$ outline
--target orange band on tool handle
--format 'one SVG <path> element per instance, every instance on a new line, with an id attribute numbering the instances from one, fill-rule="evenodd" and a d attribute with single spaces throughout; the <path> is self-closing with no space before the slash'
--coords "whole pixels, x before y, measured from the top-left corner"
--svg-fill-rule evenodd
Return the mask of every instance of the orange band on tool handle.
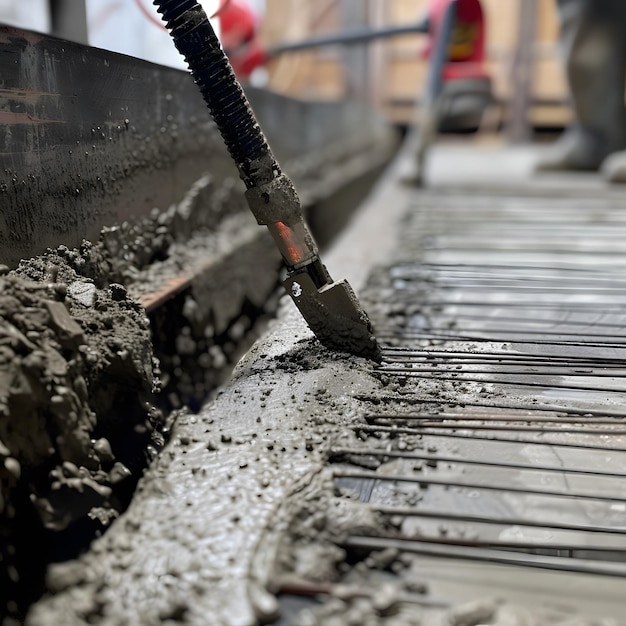
<path id="1" fill-rule="evenodd" d="M 298 221 L 290 226 L 280 221 L 266 225 L 275 241 L 284 260 L 290 268 L 296 268 L 311 261 L 317 257 L 317 250 L 302 221 Z"/>

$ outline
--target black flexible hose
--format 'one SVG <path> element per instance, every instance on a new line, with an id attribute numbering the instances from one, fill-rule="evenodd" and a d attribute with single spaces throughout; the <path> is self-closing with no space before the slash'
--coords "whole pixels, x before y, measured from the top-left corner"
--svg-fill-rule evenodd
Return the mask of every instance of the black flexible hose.
<path id="1" fill-rule="evenodd" d="M 184 57 L 218 128 L 247 188 L 259 186 L 270 181 L 280 174 L 280 167 L 275 159 L 239 82 L 205 12 L 195 0 L 153 0 L 178 50 Z"/>

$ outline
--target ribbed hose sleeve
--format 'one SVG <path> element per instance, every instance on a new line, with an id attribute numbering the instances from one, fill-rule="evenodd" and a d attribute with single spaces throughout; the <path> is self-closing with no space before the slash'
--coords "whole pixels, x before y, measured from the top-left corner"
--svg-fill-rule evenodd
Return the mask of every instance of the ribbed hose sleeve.
<path id="1" fill-rule="evenodd" d="M 268 182 L 280 174 L 280 168 L 274 157 L 238 80 L 205 12 L 195 0 L 153 0 L 155 5 L 171 35 L 177 49 L 184 57 L 218 128 L 247 188 L 258 186 Z"/>

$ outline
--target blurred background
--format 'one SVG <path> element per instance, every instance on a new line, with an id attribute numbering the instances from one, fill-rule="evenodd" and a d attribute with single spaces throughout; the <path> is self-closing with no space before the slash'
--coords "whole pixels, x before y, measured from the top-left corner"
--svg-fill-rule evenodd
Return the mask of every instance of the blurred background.
<path id="1" fill-rule="evenodd" d="M 515 140 L 527 139 L 535 131 L 551 131 L 567 125 L 571 119 L 566 81 L 558 50 L 558 18 L 555 0 L 481 0 L 485 22 L 485 64 L 492 81 L 494 100 L 490 123 Z M 336 98 L 355 95 L 368 99 L 396 123 L 407 124 L 413 119 L 415 105 L 425 83 L 429 61 L 424 56 L 425 36 L 418 33 L 376 40 L 368 45 L 336 46 L 284 55 L 271 61 L 268 66 L 269 87 L 284 93 L 310 98 Z M 284 39 L 293 40 L 349 28 L 362 24 L 378 29 L 392 25 L 416 23 L 427 12 L 429 0 L 322 0 L 315 2 L 300 0 L 268 0 L 262 34 L 268 46 Z"/>
<path id="2" fill-rule="evenodd" d="M 357 29 L 377 30 L 418 24 L 435 2 L 427 0 L 220 0 L 205 0 L 202 4 L 213 19 L 216 30 L 233 51 L 240 44 L 248 49 L 242 51 L 243 69 L 237 68 L 241 80 L 284 94 L 305 99 L 339 99 L 349 97 L 364 99 L 380 110 L 395 124 L 406 125 L 414 119 L 415 106 L 423 92 L 428 70 L 427 37 L 420 33 L 391 36 L 348 45 L 325 45 L 318 48 L 267 54 L 278 46 Z M 567 87 L 557 47 L 559 25 L 555 0 L 482 0 L 485 35 L 484 68 L 491 81 L 493 100 L 483 120 L 483 125 L 512 141 L 527 141 L 538 134 L 559 131 L 571 121 Z M 65 38 L 176 67 L 185 67 L 164 29 L 150 0 L 0 0 L 0 22 L 58 35 Z"/>

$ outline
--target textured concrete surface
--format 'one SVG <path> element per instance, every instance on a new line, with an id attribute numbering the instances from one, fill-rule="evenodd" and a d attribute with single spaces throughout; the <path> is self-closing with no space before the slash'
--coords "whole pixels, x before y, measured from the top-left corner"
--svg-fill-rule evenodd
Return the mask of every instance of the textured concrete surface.
<path id="1" fill-rule="evenodd" d="M 48 578 L 49 594 L 31 610 L 27 624 L 157 624 L 172 623 L 250 626 L 263 623 L 304 624 L 443 625 L 622 625 L 624 578 L 577 575 L 432 557 L 406 558 L 393 551 L 382 551 L 356 565 L 348 563 L 341 543 L 347 535 L 388 532 L 387 521 L 334 484 L 329 459 L 334 448 L 359 446 L 363 436 L 354 426 L 365 425 L 364 415 L 382 406 L 401 406 L 403 393 L 440 407 L 472 401 L 485 385 L 444 384 L 419 379 L 403 387 L 376 374 L 374 363 L 321 349 L 289 301 L 285 301 L 276 321 L 237 365 L 233 378 L 198 415 L 182 415 L 175 424 L 171 441 L 145 476 L 129 509 L 81 560 L 51 568 Z M 410 215 L 424 205 L 436 208 L 438 193 L 456 179 L 476 190 L 492 182 L 499 164 L 507 163 L 497 186 L 532 194 L 528 155 L 490 147 L 479 153 L 464 146 L 440 146 L 433 150 L 428 191 L 422 192 L 400 182 L 411 168 L 410 153 L 400 157 L 323 259 L 334 278 L 347 278 L 380 323 L 395 313 L 382 301 L 389 292 L 377 292 L 376 269 L 422 253 L 406 249 L 407 226 L 420 227 Z M 298 587 L 309 595 L 323 594 L 322 607 L 306 603 L 303 610 L 281 610 L 281 591 Z M 575 193 L 553 180 L 545 181 L 551 195 L 570 203 Z M 585 189 L 587 202 L 602 183 L 590 178 Z M 620 189 L 605 191 L 619 202 Z M 380 471 L 399 472 L 385 463 Z M 406 441 L 419 449 L 419 439 Z M 497 217 L 497 193 L 492 214 Z M 466 192 L 455 191 L 457 200 Z"/>

